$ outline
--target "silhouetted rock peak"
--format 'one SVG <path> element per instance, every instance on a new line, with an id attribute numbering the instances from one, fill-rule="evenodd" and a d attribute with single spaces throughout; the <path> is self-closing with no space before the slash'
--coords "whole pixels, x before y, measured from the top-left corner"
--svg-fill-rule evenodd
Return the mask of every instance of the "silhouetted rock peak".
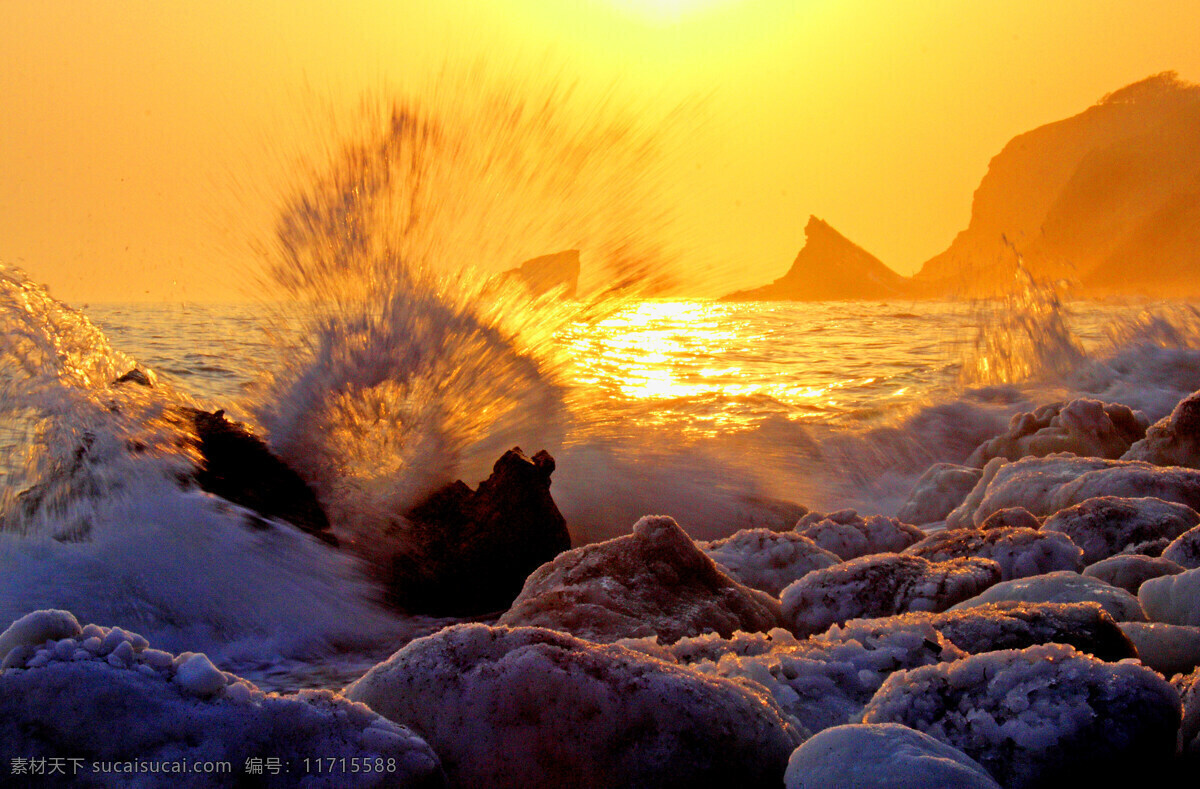
<path id="1" fill-rule="evenodd" d="M 806 242 L 786 274 L 769 285 L 752 290 L 730 294 L 725 300 L 737 301 L 778 300 L 814 301 L 892 298 L 903 294 L 907 280 L 890 269 L 875 257 L 847 239 L 826 222 L 811 215 L 805 227 Z"/>

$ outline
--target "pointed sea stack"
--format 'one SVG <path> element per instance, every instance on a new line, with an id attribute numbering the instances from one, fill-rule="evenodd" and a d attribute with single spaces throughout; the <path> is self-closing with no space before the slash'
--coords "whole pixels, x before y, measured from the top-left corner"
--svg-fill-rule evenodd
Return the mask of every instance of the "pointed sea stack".
<path id="1" fill-rule="evenodd" d="M 768 285 L 750 290 L 736 292 L 724 297 L 723 301 L 765 301 L 778 300 L 801 301 L 874 300 L 897 298 L 905 295 L 907 280 L 890 269 L 877 258 L 851 242 L 818 217 L 810 216 L 805 229 L 806 243 L 785 275 Z"/>

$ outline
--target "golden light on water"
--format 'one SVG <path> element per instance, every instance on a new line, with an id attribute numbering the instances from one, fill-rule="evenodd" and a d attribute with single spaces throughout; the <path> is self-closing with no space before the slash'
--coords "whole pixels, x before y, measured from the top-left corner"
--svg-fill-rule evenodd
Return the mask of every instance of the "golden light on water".
<path id="1" fill-rule="evenodd" d="M 775 332 L 801 332 L 790 313 L 774 330 L 751 326 L 736 306 L 714 301 L 641 301 L 569 338 L 578 380 L 622 402 L 642 404 L 641 418 L 649 423 L 679 420 L 676 404 L 708 403 L 710 408 L 689 414 L 692 430 L 701 433 L 749 426 L 773 415 L 794 419 L 818 418 L 857 407 L 856 398 L 878 381 L 871 376 L 847 376 L 827 359 L 778 357 L 761 352 L 764 344 L 788 342 Z"/>

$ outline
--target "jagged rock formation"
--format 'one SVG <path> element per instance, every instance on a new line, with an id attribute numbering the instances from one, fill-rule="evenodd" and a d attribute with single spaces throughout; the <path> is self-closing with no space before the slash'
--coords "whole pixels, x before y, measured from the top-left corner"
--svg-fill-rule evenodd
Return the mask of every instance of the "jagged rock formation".
<path id="1" fill-rule="evenodd" d="M 805 229 L 806 243 L 785 275 L 769 285 L 728 295 L 723 299 L 729 301 L 758 301 L 781 300 L 806 301 L 888 299 L 903 296 L 907 279 L 894 272 L 872 255 L 848 240 L 821 219 L 811 215 Z"/>
<path id="2" fill-rule="evenodd" d="M 422 613 L 466 616 L 504 610 L 516 598 L 529 574 L 571 546 L 565 521 L 549 492 L 555 460 L 543 450 L 528 459 L 518 447 L 506 452 L 494 465 L 492 475 L 473 492 L 462 480 L 449 484 L 407 512 L 400 532 L 399 549 L 391 560 L 387 580 L 389 601 L 404 609 Z"/>

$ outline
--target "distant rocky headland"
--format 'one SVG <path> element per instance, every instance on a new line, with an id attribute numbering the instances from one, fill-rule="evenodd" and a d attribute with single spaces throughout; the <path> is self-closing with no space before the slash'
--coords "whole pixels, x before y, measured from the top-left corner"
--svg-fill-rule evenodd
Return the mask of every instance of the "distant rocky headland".
<path id="1" fill-rule="evenodd" d="M 806 243 L 786 274 L 769 285 L 726 295 L 726 300 L 829 300 L 913 298 L 984 298 L 1011 292 L 1018 280 L 1018 263 L 1037 281 L 1063 281 L 1072 296 L 1099 298 L 1116 295 L 1174 298 L 1200 298 L 1200 86 L 1182 81 L 1171 71 L 1129 85 L 1108 95 L 1082 113 L 1016 136 L 994 157 L 974 196 L 970 223 L 943 252 L 925 262 L 913 277 L 903 277 L 815 217 L 808 219 Z"/>

